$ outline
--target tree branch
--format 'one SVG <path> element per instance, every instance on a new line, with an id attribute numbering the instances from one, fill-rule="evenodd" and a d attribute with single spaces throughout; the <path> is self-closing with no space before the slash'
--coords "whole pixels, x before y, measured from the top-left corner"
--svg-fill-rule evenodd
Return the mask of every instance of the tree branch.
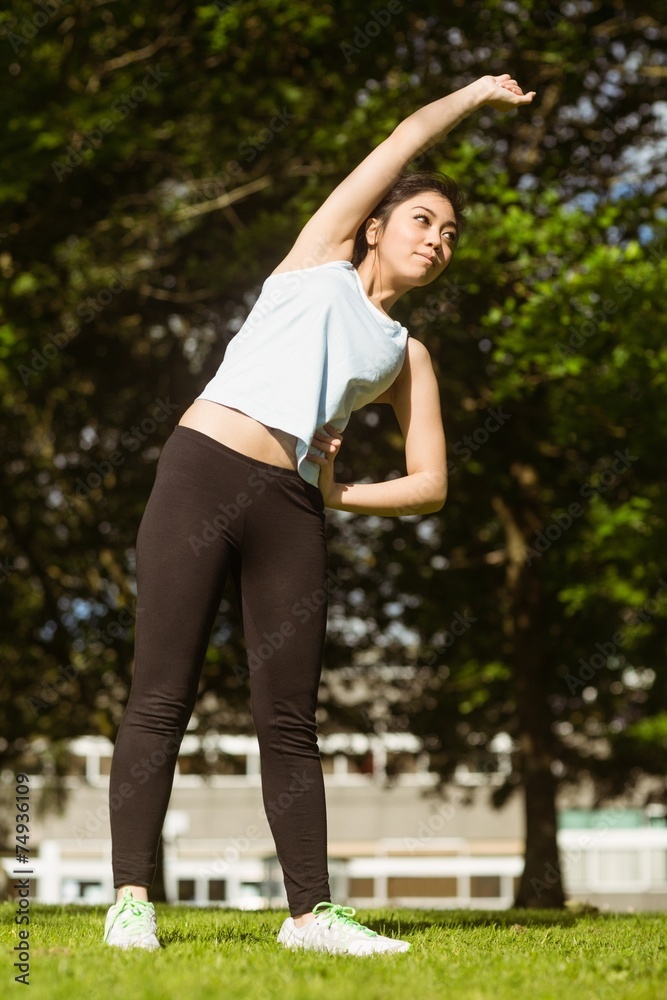
<path id="1" fill-rule="evenodd" d="M 268 176 L 264 176 L 239 187 L 230 192 L 226 192 L 215 198 L 193 206 L 187 206 L 177 210 L 172 217 L 179 221 L 222 209 L 256 192 L 264 189 L 273 183 L 273 179 Z"/>

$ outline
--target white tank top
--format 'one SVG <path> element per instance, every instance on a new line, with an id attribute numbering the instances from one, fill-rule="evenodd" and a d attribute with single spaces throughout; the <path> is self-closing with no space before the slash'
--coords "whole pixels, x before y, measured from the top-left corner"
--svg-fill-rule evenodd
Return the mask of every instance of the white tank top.
<path id="1" fill-rule="evenodd" d="M 314 433 L 328 423 L 343 431 L 352 412 L 373 401 L 394 382 L 404 363 L 409 332 L 401 323 L 384 315 L 369 299 L 354 265 L 344 260 L 269 276 L 244 324 L 228 344 L 221 366 L 197 398 L 219 402 L 241 411 L 264 424 L 296 436 L 297 471 L 309 484 L 318 485 L 320 466 L 306 459 L 307 452 L 325 454 L 310 444 Z"/>

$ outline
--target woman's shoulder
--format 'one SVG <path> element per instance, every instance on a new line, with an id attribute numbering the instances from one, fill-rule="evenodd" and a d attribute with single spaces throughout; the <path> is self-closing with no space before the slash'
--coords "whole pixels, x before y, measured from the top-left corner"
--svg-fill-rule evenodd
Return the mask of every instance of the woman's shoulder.
<path id="1" fill-rule="evenodd" d="M 282 273 L 310 269 L 330 263 L 345 261 L 350 262 L 354 251 L 354 239 L 341 240 L 325 238 L 320 234 L 317 239 L 310 239 L 304 242 L 298 239 L 284 259 L 279 263 L 270 276 Z"/>
<path id="2" fill-rule="evenodd" d="M 315 275 L 322 271 L 350 270 L 354 269 L 350 260 L 342 258 L 321 261 L 314 263 L 310 261 L 290 261 L 288 256 L 266 279 L 286 275 L 296 274 L 305 275 Z M 298 262 L 305 266 L 295 266 Z"/>

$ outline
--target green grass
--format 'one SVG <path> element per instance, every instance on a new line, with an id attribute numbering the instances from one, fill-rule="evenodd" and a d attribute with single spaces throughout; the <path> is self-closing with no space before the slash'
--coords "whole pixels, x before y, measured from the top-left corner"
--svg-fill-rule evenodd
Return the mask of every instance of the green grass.
<path id="1" fill-rule="evenodd" d="M 164 948 L 158 953 L 126 952 L 103 945 L 102 936 L 106 907 L 30 906 L 30 992 L 25 994 L 14 980 L 12 949 L 18 942 L 14 903 L 0 904 L 0 936 L 3 957 L 0 997 L 28 996 L 33 1000 L 136 1000 L 269 1000 L 405 1000 L 431 1000 L 435 998 L 478 1000 L 667 1000 L 667 914 L 582 914 L 552 911 L 507 911 L 359 910 L 355 917 L 378 931 L 411 940 L 412 953 L 362 958 L 291 952 L 276 943 L 276 935 L 287 911 L 204 910 L 156 905 L 159 933 Z"/>

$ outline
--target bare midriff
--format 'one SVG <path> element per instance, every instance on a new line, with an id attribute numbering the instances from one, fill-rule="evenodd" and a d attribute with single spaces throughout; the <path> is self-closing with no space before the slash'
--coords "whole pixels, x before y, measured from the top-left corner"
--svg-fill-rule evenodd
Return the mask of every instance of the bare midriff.
<path id="1" fill-rule="evenodd" d="M 202 399 L 196 399 L 180 418 L 179 425 L 189 427 L 207 435 L 235 450 L 249 457 L 284 468 L 298 469 L 296 457 L 296 437 L 279 429 L 270 427 L 236 409 L 214 401 Z"/>

